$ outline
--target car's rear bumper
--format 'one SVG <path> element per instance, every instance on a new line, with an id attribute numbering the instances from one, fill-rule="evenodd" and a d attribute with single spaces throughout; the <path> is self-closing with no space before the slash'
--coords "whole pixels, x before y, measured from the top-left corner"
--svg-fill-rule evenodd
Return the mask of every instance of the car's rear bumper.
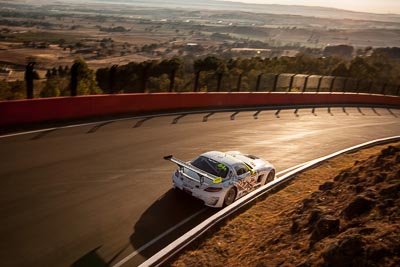
<path id="1" fill-rule="evenodd" d="M 210 192 L 204 191 L 204 190 L 201 185 L 196 185 L 185 182 L 181 179 L 174 176 L 173 174 L 173 187 L 181 190 L 203 201 L 206 206 L 215 207 L 215 208 L 222 207 L 225 193 L 226 190 L 222 190 L 219 192 Z"/>

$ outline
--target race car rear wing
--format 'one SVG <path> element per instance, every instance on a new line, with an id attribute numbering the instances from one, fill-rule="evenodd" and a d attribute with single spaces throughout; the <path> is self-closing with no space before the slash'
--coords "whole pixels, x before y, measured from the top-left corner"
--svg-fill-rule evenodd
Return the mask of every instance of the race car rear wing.
<path id="1" fill-rule="evenodd" d="M 202 170 L 183 161 L 176 158 L 171 155 L 169 155 L 164 157 L 164 159 L 172 162 L 177 164 L 179 167 L 181 174 L 187 178 L 193 181 L 198 182 L 203 185 L 205 179 L 206 179 L 210 180 L 213 184 L 217 184 L 222 182 L 222 178 L 210 174 Z M 197 180 L 184 173 L 184 168 L 185 168 L 194 172 L 199 175 L 200 179 L 200 181 Z"/>

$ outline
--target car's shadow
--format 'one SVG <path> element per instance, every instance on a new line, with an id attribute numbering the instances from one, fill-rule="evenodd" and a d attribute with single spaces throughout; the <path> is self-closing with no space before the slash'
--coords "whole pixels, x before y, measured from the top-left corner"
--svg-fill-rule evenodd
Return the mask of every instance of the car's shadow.
<path id="1" fill-rule="evenodd" d="M 138 253 L 146 257 L 152 256 L 157 250 L 161 249 L 181 235 L 202 221 L 203 219 L 216 211 L 216 209 L 206 208 L 203 202 L 177 189 L 170 189 L 147 209 L 141 216 L 134 226 L 134 231 L 130 238 L 131 245 Z M 187 219 L 193 217 L 192 221 Z"/>

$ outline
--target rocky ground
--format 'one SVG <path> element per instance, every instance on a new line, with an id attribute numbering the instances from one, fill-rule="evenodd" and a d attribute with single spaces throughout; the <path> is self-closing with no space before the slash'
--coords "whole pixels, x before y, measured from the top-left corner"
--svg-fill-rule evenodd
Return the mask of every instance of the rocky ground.
<path id="1" fill-rule="evenodd" d="M 171 266 L 293 266 L 301 267 L 314 266 L 400 266 L 400 143 L 381 146 L 342 156 L 329 161 L 318 167 L 298 175 L 294 181 L 278 192 L 269 196 L 234 218 L 226 221 L 222 226 L 206 234 L 202 240 L 197 241 L 166 265 Z"/>

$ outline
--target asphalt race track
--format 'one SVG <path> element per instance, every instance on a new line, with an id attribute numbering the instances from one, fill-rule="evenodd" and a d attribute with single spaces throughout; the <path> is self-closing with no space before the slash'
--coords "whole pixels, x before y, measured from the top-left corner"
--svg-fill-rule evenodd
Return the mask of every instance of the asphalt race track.
<path id="1" fill-rule="evenodd" d="M 0 175 L 1 183 L 0 206 L 0 266 L 116 266 L 129 255 L 130 260 L 122 266 L 136 266 L 178 236 L 215 211 L 187 195 L 171 191 L 171 175 L 176 167 L 162 158 L 169 154 L 188 161 L 203 152 L 211 150 L 237 150 L 261 156 L 274 164 L 278 172 L 293 166 L 366 141 L 400 134 L 400 110 L 379 108 L 336 108 L 328 108 L 230 112 L 167 116 L 102 123 L 0 138 Z M 147 243 L 194 214 L 193 218 L 147 248 Z"/>

